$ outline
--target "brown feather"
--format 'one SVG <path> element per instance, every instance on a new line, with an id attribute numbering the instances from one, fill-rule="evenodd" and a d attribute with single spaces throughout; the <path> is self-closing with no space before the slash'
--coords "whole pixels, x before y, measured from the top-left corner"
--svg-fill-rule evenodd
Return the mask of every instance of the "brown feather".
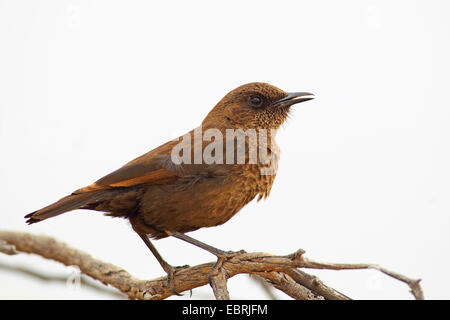
<path id="1" fill-rule="evenodd" d="M 168 236 L 167 231 L 188 232 L 204 227 L 216 226 L 226 222 L 255 197 L 264 198 L 269 195 L 278 166 L 279 150 L 277 145 L 266 145 L 268 153 L 272 155 L 272 163 L 268 163 L 244 164 L 174 164 L 171 159 L 171 151 L 181 140 L 173 140 L 129 162 L 122 167 L 98 180 L 92 184 L 77 190 L 72 194 L 42 209 L 27 215 L 27 223 L 34 223 L 79 208 L 106 212 L 108 215 L 129 218 L 134 230 L 141 234 L 147 234 L 154 238 L 162 238 Z M 277 103 L 288 94 L 283 91 L 265 83 L 250 83 L 231 91 L 211 110 L 201 125 L 202 129 L 214 128 L 219 130 L 226 140 L 226 129 L 277 129 L 286 119 L 289 109 L 280 107 Z M 255 95 L 263 97 L 264 107 L 254 109 L 248 102 Z M 274 172 L 269 175 L 260 174 L 263 167 L 274 167 Z M 209 143 L 201 141 L 201 148 L 204 149 Z M 188 133 L 193 137 L 193 131 Z"/>

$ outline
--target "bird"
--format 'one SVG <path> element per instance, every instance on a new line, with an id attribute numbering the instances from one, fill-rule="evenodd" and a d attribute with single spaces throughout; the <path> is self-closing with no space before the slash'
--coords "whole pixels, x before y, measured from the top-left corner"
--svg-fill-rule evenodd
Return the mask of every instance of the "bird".
<path id="1" fill-rule="evenodd" d="M 175 267 L 166 262 L 151 241 L 171 236 L 183 240 L 208 251 L 220 259 L 234 255 L 233 251 L 226 251 L 216 248 L 191 237 L 185 234 L 201 228 L 217 226 L 226 222 L 256 197 L 259 200 L 269 196 L 277 171 L 280 151 L 275 139 L 276 132 L 287 119 L 293 105 L 313 99 L 314 95 L 307 92 L 286 92 L 272 85 L 262 82 L 253 82 L 239 86 L 225 95 L 206 116 L 199 126 L 177 139 L 173 139 L 127 163 L 115 171 L 43 208 L 26 215 L 26 223 L 33 224 L 76 209 L 85 209 L 103 212 L 107 216 L 129 219 L 132 228 L 146 244 L 168 276 L 168 281 L 172 281 L 175 274 L 180 267 Z M 262 157 L 254 156 L 255 148 L 266 156 Z M 243 133 L 243 138 L 239 141 L 241 136 L 235 132 Z"/>

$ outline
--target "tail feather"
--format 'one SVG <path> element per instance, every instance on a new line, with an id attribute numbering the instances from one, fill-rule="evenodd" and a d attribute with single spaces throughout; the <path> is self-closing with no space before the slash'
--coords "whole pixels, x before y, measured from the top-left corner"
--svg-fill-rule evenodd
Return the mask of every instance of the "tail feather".
<path id="1" fill-rule="evenodd" d="M 86 205 L 95 200 L 96 197 L 98 196 L 96 192 L 87 192 L 89 193 L 76 194 L 72 194 L 68 196 L 62 198 L 56 202 L 39 210 L 32 212 L 24 217 L 28 219 L 25 223 L 32 224 L 53 217 L 72 210 L 78 209 Z"/>

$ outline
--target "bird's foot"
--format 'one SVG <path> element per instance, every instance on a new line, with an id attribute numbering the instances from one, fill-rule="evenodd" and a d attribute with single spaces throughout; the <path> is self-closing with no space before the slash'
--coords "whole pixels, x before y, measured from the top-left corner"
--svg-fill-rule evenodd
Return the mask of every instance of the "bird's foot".
<path id="1" fill-rule="evenodd" d="M 239 255 L 244 254 L 247 252 L 244 250 L 240 250 L 238 251 L 222 251 L 217 253 L 216 255 L 218 259 L 227 260 Z"/>
<path id="2" fill-rule="evenodd" d="M 232 258 L 242 254 L 245 254 L 246 252 L 245 250 L 233 251 L 224 251 L 220 250 L 215 253 L 216 257 L 217 257 L 217 261 L 211 270 L 208 277 L 209 279 L 209 283 L 211 283 L 211 280 L 214 275 L 221 269 L 223 265 L 227 260 L 232 259 Z"/>
<path id="3" fill-rule="evenodd" d="M 177 272 L 183 269 L 189 268 L 190 267 L 189 265 L 177 266 L 173 267 L 173 266 L 168 265 L 164 267 L 167 274 L 167 279 L 169 291 L 170 290 L 174 295 L 181 296 L 183 295 L 179 293 L 174 289 L 175 285 L 175 276 Z"/>
<path id="4" fill-rule="evenodd" d="M 190 268 L 190 265 L 184 265 L 182 266 L 178 266 L 172 267 L 175 269 L 175 273 L 176 272 L 183 269 Z"/>

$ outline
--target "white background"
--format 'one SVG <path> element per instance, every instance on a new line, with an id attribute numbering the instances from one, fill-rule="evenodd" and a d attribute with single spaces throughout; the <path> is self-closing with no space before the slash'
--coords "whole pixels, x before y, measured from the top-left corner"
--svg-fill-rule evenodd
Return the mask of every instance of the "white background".
<path id="1" fill-rule="evenodd" d="M 303 247 L 312 259 L 334 262 L 373 262 L 414 278 L 422 278 L 426 298 L 447 299 L 450 282 L 449 236 L 450 216 L 450 101 L 449 86 L 450 28 L 449 1 L 157 1 L 0 1 L 0 229 L 19 230 L 52 236 L 101 259 L 123 267 L 136 277 L 150 279 L 164 275 L 159 265 L 125 220 L 108 218 L 97 212 L 76 211 L 27 227 L 22 216 L 52 202 L 114 170 L 135 157 L 197 126 L 210 109 L 229 91 L 242 84 L 254 81 L 268 82 L 287 91 L 315 92 L 316 100 L 296 106 L 291 118 L 279 133 L 277 139 L 282 151 L 279 171 L 269 200 L 249 204 L 225 225 L 189 233 L 194 237 L 225 250 L 261 251 L 285 255 Z M 5 268 L 24 267 L 49 276 L 67 277 L 71 271 L 57 263 L 23 254 L 12 257 L 0 255 L 0 298 L 75 299 L 111 298 L 88 288 L 74 289 L 60 282 L 43 281 Z M 411 299 L 406 285 L 373 271 L 316 271 L 323 281 L 355 299 Z M 212 255 L 176 239 L 164 239 L 154 243 L 172 265 L 197 264 L 214 260 Z M 228 282 L 231 298 L 266 298 L 264 292 L 247 276 L 237 276 Z M 193 298 L 213 298 L 209 286 L 194 290 Z"/>

